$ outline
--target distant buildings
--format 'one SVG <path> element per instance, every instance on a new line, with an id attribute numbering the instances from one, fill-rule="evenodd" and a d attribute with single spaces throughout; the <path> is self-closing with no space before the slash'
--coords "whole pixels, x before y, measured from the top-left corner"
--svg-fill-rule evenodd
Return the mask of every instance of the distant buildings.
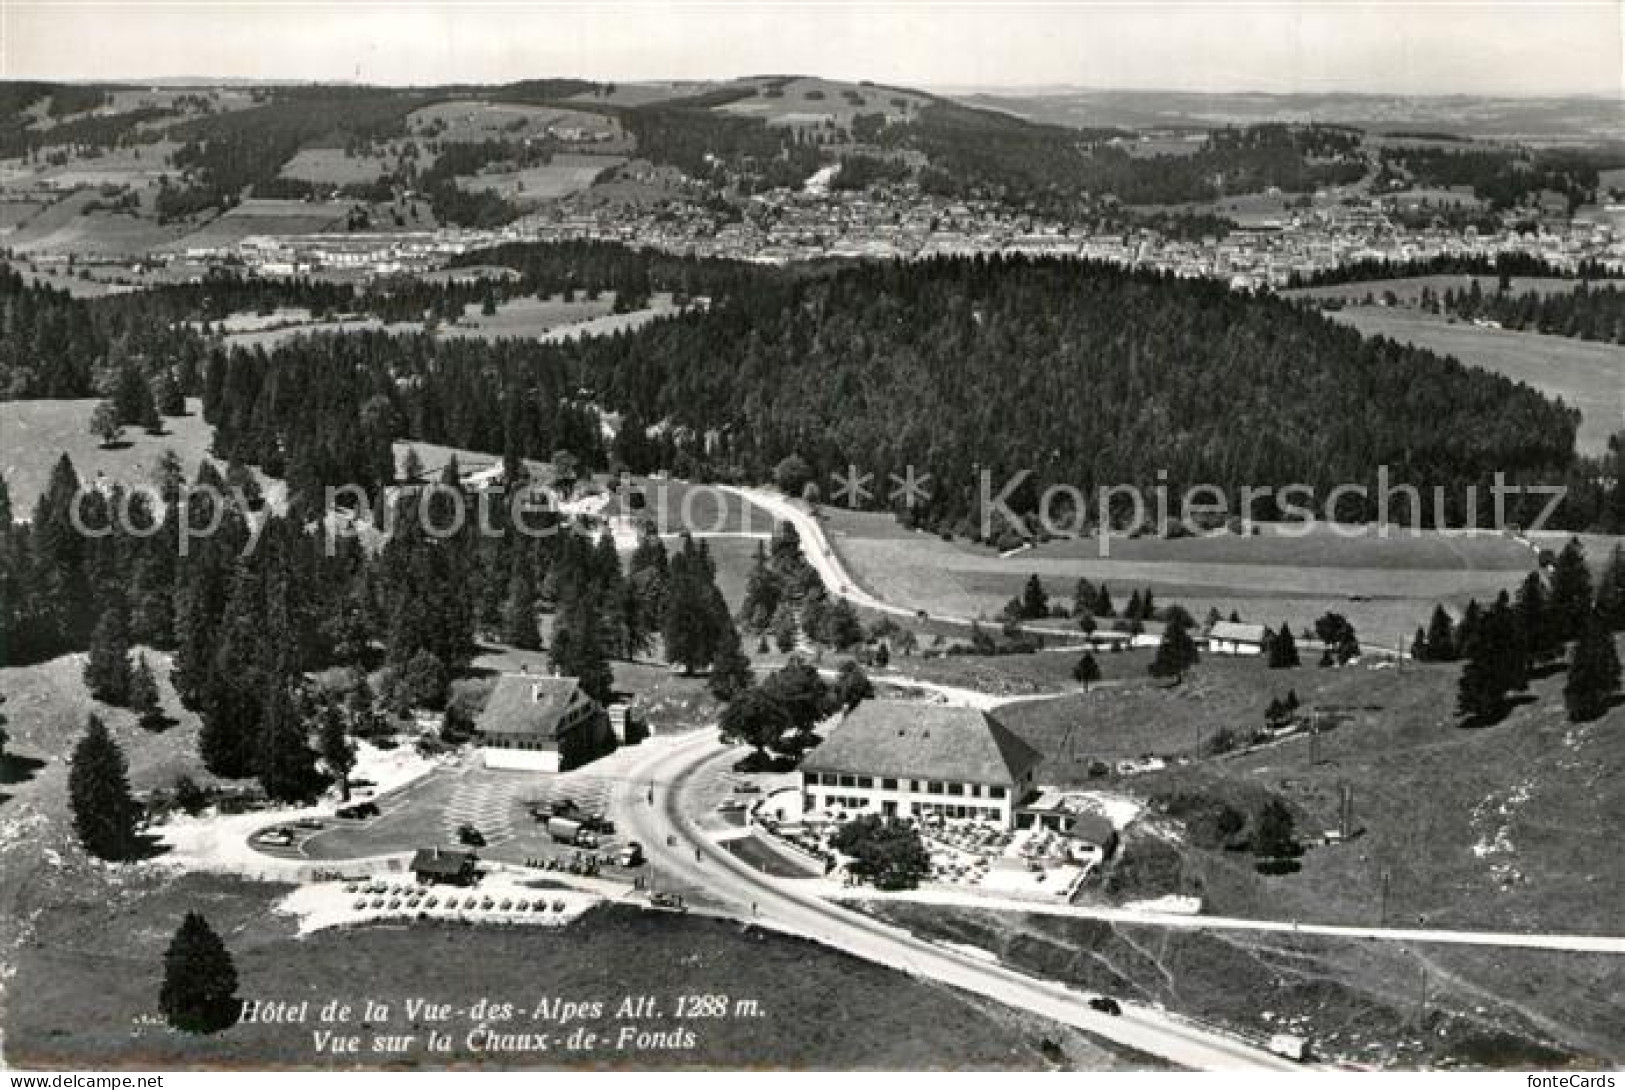
<path id="1" fill-rule="evenodd" d="M 1012 828 L 1018 807 L 1035 791 L 1034 774 L 1043 756 L 985 711 L 974 709 L 871 699 L 858 705 L 802 763 L 803 802 L 807 811 L 873 812 L 898 817 L 977 819 Z"/>
<path id="2" fill-rule="evenodd" d="M 481 747 L 487 767 L 553 772 L 574 769 L 616 749 L 616 741 L 607 711 L 581 688 L 578 679 L 521 673 L 500 676 L 475 724 L 475 744 Z"/>

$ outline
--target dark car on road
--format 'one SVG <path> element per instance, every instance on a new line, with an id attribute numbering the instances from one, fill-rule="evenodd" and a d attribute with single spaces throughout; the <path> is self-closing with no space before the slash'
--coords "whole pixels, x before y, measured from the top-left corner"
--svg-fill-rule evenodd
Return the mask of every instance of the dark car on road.
<path id="1" fill-rule="evenodd" d="M 1099 996 L 1089 1000 L 1088 1005 L 1094 1010 L 1112 1016 L 1118 1016 L 1122 1013 L 1121 1008 L 1117 1001 L 1109 997 Z"/>
<path id="2" fill-rule="evenodd" d="M 461 843 L 474 847 L 483 847 L 487 844 L 484 836 L 477 828 L 469 824 L 464 824 L 459 827 L 457 831 L 458 838 Z"/>

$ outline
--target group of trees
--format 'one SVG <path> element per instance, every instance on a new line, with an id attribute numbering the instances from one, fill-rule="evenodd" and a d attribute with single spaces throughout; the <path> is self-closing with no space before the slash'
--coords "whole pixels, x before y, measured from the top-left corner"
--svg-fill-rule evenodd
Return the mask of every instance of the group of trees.
<path id="1" fill-rule="evenodd" d="M 1119 128 L 1086 130 L 1025 120 L 1004 113 L 935 100 L 902 120 L 879 128 L 865 127 L 864 134 L 883 148 L 911 150 L 924 155 L 928 163 L 917 175 L 925 191 L 951 196 L 1002 200 L 1017 207 L 1054 215 L 1076 215 L 1100 196 L 1111 194 L 1125 204 L 1168 204 L 1203 201 L 1229 193 L 1248 193 L 1276 187 L 1288 192 L 1309 192 L 1319 187 L 1356 181 L 1367 172 L 1358 131 L 1333 126 L 1268 124 L 1217 129 L 1190 155 L 1135 156 L 1121 144 L 1135 135 Z"/>
<path id="2" fill-rule="evenodd" d="M 791 522 L 778 523 L 769 545 L 758 544 L 739 614 L 742 625 L 764 644 L 770 639 L 784 653 L 796 648 L 798 633 L 817 643 L 844 650 L 863 642 L 867 636 L 855 609 L 844 599 L 830 597 L 819 575 L 803 555 L 798 534 Z"/>
<path id="3" fill-rule="evenodd" d="M 788 664 L 737 693 L 723 710 L 719 724 L 723 741 L 752 746 L 757 763 L 765 763 L 771 754 L 795 756 L 818 741 L 812 730 L 819 722 L 839 712 L 847 711 L 874 695 L 873 686 L 863 669 L 851 660 L 843 663 L 833 684 L 826 683 L 814 666 L 793 658 Z"/>
<path id="4" fill-rule="evenodd" d="M 1468 723 L 1494 723 L 1507 713 L 1510 694 L 1527 691 L 1532 674 L 1559 660 L 1568 648 L 1568 670 L 1563 693 L 1570 720 L 1589 721 L 1606 711 L 1620 686 L 1620 668 L 1613 633 L 1625 630 L 1625 555 L 1617 546 L 1595 588 L 1580 541 L 1572 538 L 1552 563 L 1549 580 L 1532 571 L 1512 597 L 1503 591 L 1487 609 L 1470 600 L 1458 622 L 1438 606 L 1426 629 L 1418 629 L 1412 648 L 1413 657 L 1427 662 L 1464 662 L 1458 685 L 1457 711 Z"/>
<path id="5" fill-rule="evenodd" d="M 1485 295 L 1475 279 L 1466 292 L 1448 290 L 1437 296 L 1425 288 L 1420 302 L 1424 309 L 1468 319 L 1491 319 L 1506 328 L 1619 344 L 1625 342 L 1625 293 L 1612 284 L 1596 285 L 1581 281 L 1570 290 L 1543 292 L 1532 290 L 1517 295 L 1505 290 Z"/>
<path id="6" fill-rule="evenodd" d="M 685 532 L 678 553 L 671 558 L 661 629 L 666 661 L 682 666 L 686 673 L 709 668 L 709 689 L 721 700 L 733 700 L 751 684 L 750 662 L 743 652 L 740 635 L 716 581 L 715 563 L 704 545 Z"/>
<path id="7" fill-rule="evenodd" d="M 894 817 L 869 814 L 858 817 L 839 826 L 831 836 L 830 845 L 851 858 L 849 869 L 853 876 L 869 881 L 882 890 L 911 889 L 931 873 L 931 857 L 913 823 Z"/>

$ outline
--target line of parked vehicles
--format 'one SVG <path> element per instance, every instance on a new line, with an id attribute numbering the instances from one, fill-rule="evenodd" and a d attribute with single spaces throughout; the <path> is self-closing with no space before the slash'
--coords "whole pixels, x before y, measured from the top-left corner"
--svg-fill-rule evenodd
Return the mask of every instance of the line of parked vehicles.
<path id="1" fill-rule="evenodd" d="M 546 912 L 563 913 L 568 907 L 564 899 L 495 897 L 488 895 L 437 894 L 412 883 L 352 882 L 345 885 L 345 892 L 356 896 L 353 906 L 356 910 L 409 911 L 429 911 L 440 909 L 448 911 Z"/>

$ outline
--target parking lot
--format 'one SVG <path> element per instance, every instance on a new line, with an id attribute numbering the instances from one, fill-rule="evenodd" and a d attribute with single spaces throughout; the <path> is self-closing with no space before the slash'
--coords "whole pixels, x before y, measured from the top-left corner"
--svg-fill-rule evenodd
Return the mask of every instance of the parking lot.
<path id="1" fill-rule="evenodd" d="M 544 817 L 554 803 L 569 799 L 580 814 L 607 815 L 616 781 L 585 769 L 573 773 L 555 774 L 488 769 L 471 759 L 459 765 L 438 769 L 407 787 L 376 800 L 377 815 L 359 819 L 327 817 L 269 825 L 255 833 L 250 844 L 261 853 L 282 858 L 316 861 L 356 860 L 406 852 L 429 846 L 471 848 L 485 859 L 519 865 L 556 866 L 563 869 L 591 853 L 603 861 L 606 876 L 621 872 L 613 863 L 624 840 L 617 832 L 600 832 L 590 851 L 557 841 L 549 834 Z"/>

